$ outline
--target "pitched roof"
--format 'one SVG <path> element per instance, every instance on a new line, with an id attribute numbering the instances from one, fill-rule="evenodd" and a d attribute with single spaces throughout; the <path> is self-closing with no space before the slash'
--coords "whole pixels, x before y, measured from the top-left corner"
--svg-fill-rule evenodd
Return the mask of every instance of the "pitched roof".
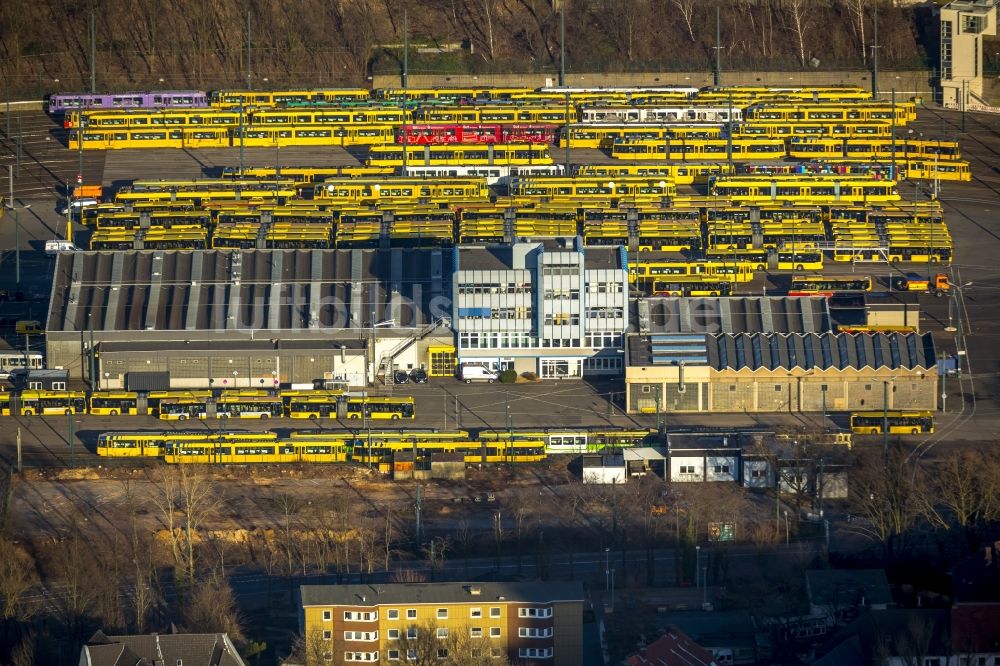
<path id="1" fill-rule="evenodd" d="M 699 645 L 674 625 L 670 625 L 661 637 L 648 645 L 639 652 L 626 658 L 625 663 L 629 666 L 715 666 L 712 653 L 705 648 Z"/>
<path id="2" fill-rule="evenodd" d="M 889 332 L 881 333 L 764 334 L 760 333 L 707 335 L 708 364 L 717 370 L 732 369 L 768 370 L 785 369 L 859 369 L 867 367 L 874 369 L 884 368 L 897 369 L 930 369 L 936 366 L 936 355 L 931 334 Z"/>
<path id="3" fill-rule="evenodd" d="M 582 584 L 578 582 L 500 582 L 402 583 L 371 585 L 303 585 L 300 589 L 302 606 L 333 606 L 338 605 L 372 607 L 390 604 L 485 603 L 500 601 L 528 603 L 581 602 L 584 598 Z"/>
<path id="4" fill-rule="evenodd" d="M 108 636 L 98 630 L 82 649 L 84 654 L 82 662 L 91 666 L 150 666 L 154 663 L 189 666 L 245 666 L 243 661 L 226 634 L 159 634 L 119 636 Z"/>
<path id="5" fill-rule="evenodd" d="M 914 651 L 914 646 L 920 646 L 921 654 L 929 656 L 944 656 L 952 654 L 949 642 L 949 609 L 889 609 L 865 612 L 831 637 L 826 644 L 817 650 L 818 659 L 812 663 L 823 666 L 839 666 L 843 664 L 874 663 L 877 658 L 883 659 L 887 656 L 906 656 Z M 857 655 L 863 655 L 866 659 L 858 660 Z"/>

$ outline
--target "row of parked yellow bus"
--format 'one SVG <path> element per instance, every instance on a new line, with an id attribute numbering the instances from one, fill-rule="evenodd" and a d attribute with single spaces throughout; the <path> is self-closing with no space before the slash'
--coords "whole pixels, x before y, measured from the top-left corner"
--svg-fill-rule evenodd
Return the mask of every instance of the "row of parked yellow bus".
<path id="1" fill-rule="evenodd" d="M 267 419 L 284 417 L 294 419 L 411 420 L 416 416 L 413 397 L 352 395 L 333 390 L 299 391 L 292 390 L 274 391 L 245 389 L 239 390 L 223 390 L 155 391 L 141 394 L 133 391 L 52 391 L 30 390 L 17 393 L 0 393 L 0 415 L 40 416 L 68 414 L 86 414 L 112 416 L 132 416 L 144 414 L 168 421 L 219 419 Z"/>

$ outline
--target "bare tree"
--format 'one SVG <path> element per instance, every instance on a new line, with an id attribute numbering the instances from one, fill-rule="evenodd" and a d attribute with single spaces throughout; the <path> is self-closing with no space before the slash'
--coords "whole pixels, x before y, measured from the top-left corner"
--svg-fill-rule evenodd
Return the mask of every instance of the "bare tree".
<path id="1" fill-rule="evenodd" d="M 931 523 L 945 529 L 959 528 L 970 548 L 976 547 L 976 530 L 982 523 L 1000 518 L 1000 457 L 993 451 L 986 452 L 970 449 L 963 449 L 947 456 L 934 464 L 933 470 L 924 470 L 920 477 L 920 485 L 925 486 L 928 491 L 918 495 L 924 514 Z"/>
<path id="2" fill-rule="evenodd" d="M 437 666 L 442 663 L 457 666 L 490 666 L 495 665 L 506 666 L 509 662 L 504 654 L 494 654 L 492 642 L 485 634 L 485 630 L 480 627 L 476 633 L 471 626 L 459 626 L 439 627 L 432 622 L 411 625 L 401 632 L 395 649 L 399 649 L 399 659 L 416 666 Z"/>
<path id="3" fill-rule="evenodd" d="M 697 42 L 693 28 L 693 20 L 695 8 L 699 5 L 700 0 L 671 0 L 672 4 L 675 6 L 683 21 L 689 38 L 692 43 Z"/>
<path id="4" fill-rule="evenodd" d="M 898 447 L 894 447 L 884 456 L 873 452 L 861 460 L 852 476 L 851 489 L 853 509 L 861 515 L 870 527 L 857 525 L 856 530 L 864 533 L 882 543 L 885 560 L 891 563 L 906 532 L 912 527 L 919 515 L 920 504 L 914 481 L 914 462 L 908 459 L 907 454 Z"/>
<path id="5" fill-rule="evenodd" d="M 794 37 L 797 43 L 800 66 L 806 67 L 806 44 L 809 40 L 808 34 L 811 30 L 813 18 L 813 10 L 816 6 L 818 0 L 783 0 L 783 6 L 787 27 Z"/>
<path id="6" fill-rule="evenodd" d="M 152 541 L 147 537 L 140 537 L 137 516 L 143 505 L 145 496 L 138 493 L 135 481 L 131 479 L 122 480 L 123 502 L 129 517 L 129 539 L 130 555 L 134 570 L 134 576 L 131 598 L 135 615 L 132 628 L 138 633 L 144 633 L 146 628 L 146 618 L 155 601 L 155 587 L 153 579 L 155 575 L 155 565 L 153 561 Z"/>
<path id="7" fill-rule="evenodd" d="M 200 582 L 191 592 L 182 610 L 182 617 L 185 628 L 192 633 L 227 633 L 235 643 L 244 643 L 243 620 L 231 588 L 225 580 L 209 580 Z"/>
<path id="8" fill-rule="evenodd" d="M 850 17 L 852 29 L 859 43 L 862 61 L 863 63 L 867 63 L 867 50 L 868 46 L 866 42 L 865 23 L 866 18 L 869 8 L 872 4 L 872 0 L 841 0 Z"/>
<path id="9" fill-rule="evenodd" d="M 171 558 L 175 579 L 180 580 L 185 569 L 182 541 L 178 520 L 178 515 L 182 502 L 180 495 L 180 477 L 176 467 L 163 468 L 153 482 L 153 491 L 148 495 L 159 511 L 166 530 L 171 552 Z"/>
<path id="10" fill-rule="evenodd" d="M 0 600 L 3 620 L 7 622 L 14 620 L 25 620 L 33 616 L 37 609 L 36 604 L 29 598 L 29 593 L 38 580 L 33 558 L 25 551 L 11 540 L 0 537 Z"/>
<path id="11" fill-rule="evenodd" d="M 196 578 L 196 568 L 194 542 L 197 534 L 204 520 L 214 512 L 221 501 L 209 472 L 196 466 L 178 465 L 179 489 L 187 555 L 187 568 L 186 572 L 189 585 L 193 585 Z"/>

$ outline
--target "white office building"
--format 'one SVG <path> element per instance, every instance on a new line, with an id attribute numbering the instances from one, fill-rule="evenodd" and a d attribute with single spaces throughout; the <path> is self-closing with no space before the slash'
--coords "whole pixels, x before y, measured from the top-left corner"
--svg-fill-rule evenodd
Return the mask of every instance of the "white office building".
<path id="1" fill-rule="evenodd" d="M 532 372 L 545 379 L 621 374 L 623 370 L 623 337 L 628 321 L 628 290 L 626 256 L 621 248 L 584 248 L 580 238 L 489 247 L 462 247 L 456 254 L 453 325 L 456 331 L 457 363 L 476 363 L 499 370 L 512 369 L 519 373 Z"/>

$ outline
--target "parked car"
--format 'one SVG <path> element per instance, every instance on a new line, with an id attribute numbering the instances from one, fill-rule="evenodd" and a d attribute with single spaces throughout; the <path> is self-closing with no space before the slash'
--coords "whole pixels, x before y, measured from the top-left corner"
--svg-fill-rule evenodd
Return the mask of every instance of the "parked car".
<path id="1" fill-rule="evenodd" d="M 393 380 L 395 384 L 405 384 L 409 383 L 410 379 L 406 371 L 400 370 L 396 370 L 393 375 Z"/>
<path id="2" fill-rule="evenodd" d="M 425 369 L 420 368 L 416 368 L 411 372 L 409 376 L 411 381 L 418 384 L 423 384 L 427 383 L 428 379 L 428 375 Z"/>

